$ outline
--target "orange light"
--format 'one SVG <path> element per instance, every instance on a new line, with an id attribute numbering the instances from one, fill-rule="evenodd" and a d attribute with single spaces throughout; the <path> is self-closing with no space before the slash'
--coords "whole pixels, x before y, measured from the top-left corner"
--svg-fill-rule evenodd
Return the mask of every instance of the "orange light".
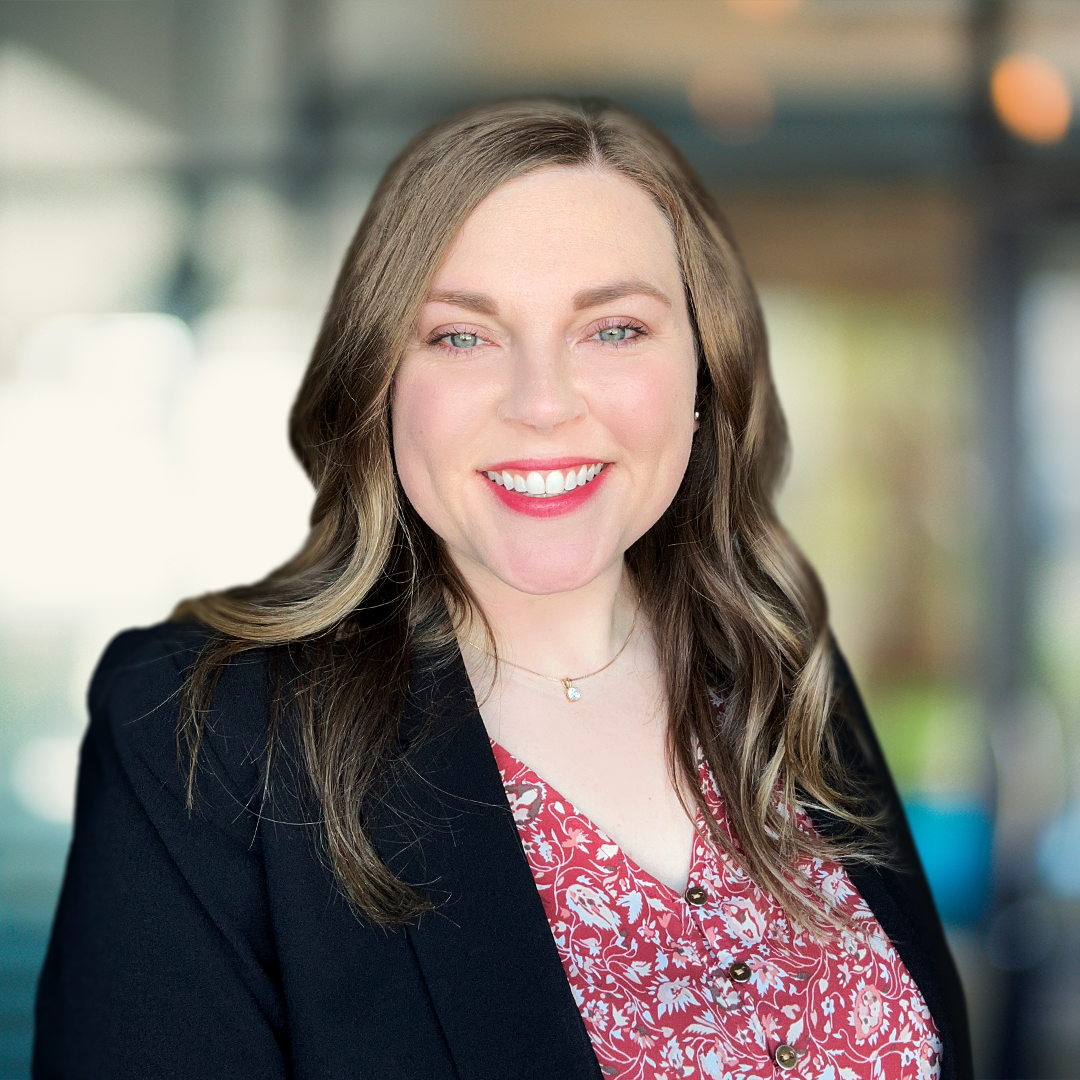
<path id="1" fill-rule="evenodd" d="M 727 0 L 729 8 L 741 16 L 751 20 L 766 22 L 777 21 L 794 12 L 801 5 L 801 0 Z"/>
<path id="2" fill-rule="evenodd" d="M 1070 125 L 1072 110 L 1071 94 L 1065 80 L 1055 66 L 1041 57 L 1026 53 L 1015 53 L 1003 58 L 995 65 L 991 78 L 991 97 L 996 114 L 1004 126 L 1018 137 L 1035 144 L 1051 144 L 1062 141 Z"/>

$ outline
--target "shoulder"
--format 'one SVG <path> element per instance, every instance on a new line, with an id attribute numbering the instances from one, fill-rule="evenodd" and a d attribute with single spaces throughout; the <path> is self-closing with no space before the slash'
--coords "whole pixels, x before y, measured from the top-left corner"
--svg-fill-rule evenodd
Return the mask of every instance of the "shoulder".
<path id="1" fill-rule="evenodd" d="M 224 671 L 217 702 L 208 718 L 193 808 L 188 806 L 186 760 L 178 753 L 177 726 L 186 675 L 211 633 L 203 628 L 165 624 L 121 634 L 107 647 L 91 683 L 91 722 L 82 747 L 72 841 L 46 960 L 39 981 L 36 1010 L 35 1076 L 94 1077 L 205 1076 L 286 1076 L 282 1055 L 287 1029 L 270 908 L 261 812 L 260 756 L 250 753 L 266 724 L 261 661 L 254 654 Z"/>
<path id="2" fill-rule="evenodd" d="M 102 707 L 116 700 L 125 701 L 136 695 L 156 692 L 166 698 L 183 684 L 184 675 L 212 634 L 208 628 L 195 624 L 162 623 L 151 627 L 127 630 L 114 637 L 105 650 L 92 678 L 89 695 L 91 709 Z"/>
<path id="3" fill-rule="evenodd" d="M 212 640 L 213 631 L 199 624 L 164 623 L 151 627 L 124 631 L 107 646 L 92 679 L 89 692 L 91 723 L 88 741 L 105 739 L 114 746 L 129 776 L 147 774 L 179 795 L 183 773 L 178 753 L 177 733 L 186 680 L 202 649 Z M 266 650 L 254 650 L 228 661 L 217 682 L 212 708 L 206 722 L 204 744 L 209 767 L 233 793 L 253 790 L 257 781 L 268 729 L 267 661 Z"/>

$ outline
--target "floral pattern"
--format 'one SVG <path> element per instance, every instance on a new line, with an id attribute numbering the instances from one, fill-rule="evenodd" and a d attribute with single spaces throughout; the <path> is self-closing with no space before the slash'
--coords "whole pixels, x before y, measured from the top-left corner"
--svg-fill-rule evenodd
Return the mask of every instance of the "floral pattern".
<path id="1" fill-rule="evenodd" d="M 706 890 L 706 902 L 695 906 L 640 868 L 582 813 L 498 743 L 492 744 L 507 795 L 565 970 L 604 1076 L 613 1080 L 673 1080 L 677 1078 L 751 1080 L 789 1075 L 800 1080 L 938 1080 L 942 1043 L 921 994 L 889 940 L 841 866 L 817 860 L 804 870 L 835 906 L 851 915 L 852 926 L 825 940 L 791 923 L 779 905 L 697 829 L 689 882 Z M 721 827 L 727 828 L 722 803 L 708 767 L 701 762 L 701 788 Z M 788 1074 L 773 1056 L 783 1044 L 795 1049 L 796 1063 Z M 728 974 L 733 964 L 749 967 L 741 983 Z M 814 827 L 800 812 L 800 825 Z"/>

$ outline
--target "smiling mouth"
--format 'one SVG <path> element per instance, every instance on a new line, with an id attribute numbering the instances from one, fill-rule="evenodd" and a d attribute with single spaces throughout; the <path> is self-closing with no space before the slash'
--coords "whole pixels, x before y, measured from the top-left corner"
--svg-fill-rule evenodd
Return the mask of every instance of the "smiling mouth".
<path id="1" fill-rule="evenodd" d="M 587 485 L 604 469 L 604 462 L 584 464 L 575 469 L 519 472 L 509 470 L 497 471 L 486 471 L 482 474 L 498 486 L 528 497 L 541 499 L 554 497 Z"/>

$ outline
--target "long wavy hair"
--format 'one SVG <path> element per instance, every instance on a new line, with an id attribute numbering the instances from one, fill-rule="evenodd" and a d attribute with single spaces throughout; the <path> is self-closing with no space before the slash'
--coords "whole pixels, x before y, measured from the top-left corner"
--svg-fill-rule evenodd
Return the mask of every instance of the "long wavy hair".
<path id="1" fill-rule="evenodd" d="M 801 923 L 828 921 L 825 901 L 809 892 L 798 868 L 804 857 L 875 858 L 874 827 L 841 767 L 830 718 L 834 694 L 825 598 L 817 577 L 776 519 L 772 499 L 786 460 L 788 436 L 770 373 L 762 313 L 728 227 L 708 192 L 667 138 L 637 116 L 608 102 L 526 98 L 478 106 L 420 133 L 386 172 L 349 248 L 291 416 L 290 441 L 316 490 L 309 537 L 297 556 L 257 584 L 185 600 L 172 618 L 206 624 L 214 632 L 187 677 L 178 735 L 187 763 L 189 800 L 194 800 L 200 742 L 217 679 L 227 661 L 246 650 L 269 647 L 290 656 L 290 679 L 279 683 L 266 766 L 268 778 L 283 715 L 295 723 L 301 763 L 319 808 L 325 851 L 339 886 L 361 916 L 384 926 L 401 925 L 430 908 L 429 900 L 382 864 L 365 823 L 397 749 L 411 661 L 422 649 L 448 647 L 472 619 L 491 629 L 439 540 L 409 505 L 397 478 L 391 447 L 391 394 L 394 376 L 440 263 L 467 216 L 499 185 L 545 166 L 579 166 L 614 171 L 636 183 L 655 201 L 673 230 L 697 346 L 699 427 L 679 491 L 659 521 L 628 550 L 625 563 L 654 636 L 667 693 L 669 762 L 673 779 L 741 864 Z M 725 841 L 698 790 L 696 748 L 706 757 L 723 797 L 735 843 Z M 799 826 L 789 809 L 798 803 L 824 809 L 849 827 L 829 840 Z M 720 683 L 727 701 L 720 715 L 709 700 Z"/>

